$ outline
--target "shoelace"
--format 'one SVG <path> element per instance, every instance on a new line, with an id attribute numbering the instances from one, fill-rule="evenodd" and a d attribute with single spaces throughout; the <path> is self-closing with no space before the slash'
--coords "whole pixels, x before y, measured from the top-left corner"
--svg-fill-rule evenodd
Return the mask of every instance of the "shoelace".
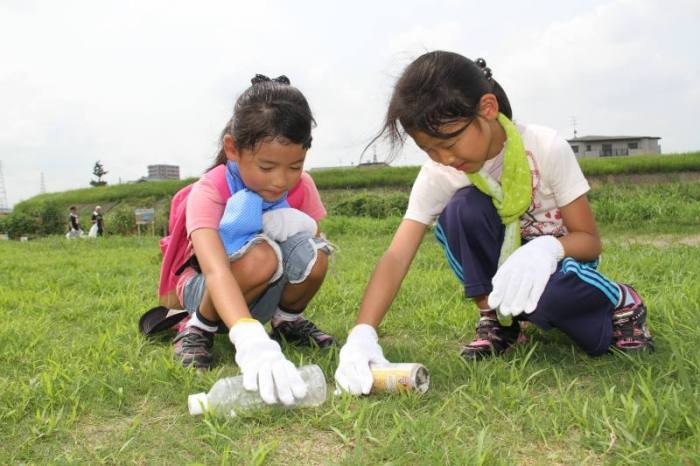
<path id="1" fill-rule="evenodd" d="M 191 332 L 182 337 L 182 347 L 188 349 L 200 347 L 209 345 L 209 338 L 203 334 L 196 332 Z"/>
<path id="2" fill-rule="evenodd" d="M 299 332 L 306 332 L 312 336 L 316 336 L 320 334 L 323 335 L 323 332 L 310 321 L 308 320 L 304 319 L 298 323 L 298 328 L 297 326 Z"/>
<path id="3" fill-rule="evenodd" d="M 613 324 L 616 330 L 625 338 L 631 338 L 635 336 L 635 330 L 638 327 L 637 322 L 641 313 L 641 306 L 628 310 L 626 309 L 631 308 L 635 305 L 631 305 L 627 308 L 623 308 L 626 312 L 617 312 L 623 316 L 613 320 Z M 640 333 L 641 329 L 639 329 Z"/>
<path id="4" fill-rule="evenodd" d="M 488 318 L 481 318 L 476 328 L 477 337 L 480 339 L 490 339 L 492 333 L 495 329 L 495 327 L 499 327 L 498 321 Z"/>

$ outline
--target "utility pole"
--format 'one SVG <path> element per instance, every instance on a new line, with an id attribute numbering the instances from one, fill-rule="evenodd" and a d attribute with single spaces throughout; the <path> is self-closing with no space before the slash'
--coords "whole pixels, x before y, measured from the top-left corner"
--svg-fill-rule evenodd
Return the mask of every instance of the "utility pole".
<path id="1" fill-rule="evenodd" d="M 7 192 L 6 192 L 4 176 L 2 168 L 2 161 L 0 161 L 0 211 L 9 211 L 9 205 L 7 199 Z"/>
<path id="2" fill-rule="evenodd" d="M 44 172 L 41 172 L 40 187 L 40 194 L 42 194 L 46 193 L 45 179 Z"/>
<path id="3" fill-rule="evenodd" d="M 577 138 L 577 121 L 576 116 L 571 116 L 570 119 L 571 126 L 573 127 L 573 134 L 574 138 Z"/>

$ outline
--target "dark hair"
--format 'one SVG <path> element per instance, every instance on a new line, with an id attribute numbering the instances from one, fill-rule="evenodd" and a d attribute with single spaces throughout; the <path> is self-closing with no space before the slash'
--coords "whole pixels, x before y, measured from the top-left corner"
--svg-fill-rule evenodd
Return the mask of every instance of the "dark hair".
<path id="1" fill-rule="evenodd" d="M 76 210 L 76 207 L 75 206 L 71 206 L 70 205 L 69 210 Z"/>
<path id="2" fill-rule="evenodd" d="M 491 70 L 483 59 L 479 59 L 475 62 L 457 53 L 442 51 L 434 51 L 423 54 L 406 67 L 396 84 L 387 111 L 383 128 L 369 144 L 371 145 L 384 135 L 388 138 L 393 148 L 403 143 L 407 132 L 418 130 L 432 137 L 446 139 L 456 136 L 464 130 L 467 125 L 451 133 L 441 133 L 440 129 L 443 125 L 460 120 L 472 121 L 478 114 L 480 97 L 488 93 L 493 93 L 497 99 L 500 112 L 512 120 L 512 110 L 505 92 L 493 78 Z"/>
<path id="3" fill-rule="evenodd" d="M 301 145 L 305 149 L 310 148 L 312 140 L 311 129 L 316 124 L 306 98 L 298 89 L 290 85 L 289 79 L 285 75 L 272 79 L 258 73 L 251 81 L 251 85 L 238 98 L 234 107 L 233 115 L 221 133 L 219 140 L 219 150 L 212 168 L 225 163 L 227 159 L 223 146 L 224 136 L 232 135 L 237 149 L 254 149 L 257 144 L 266 140 L 277 139 L 284 143 Z"/>

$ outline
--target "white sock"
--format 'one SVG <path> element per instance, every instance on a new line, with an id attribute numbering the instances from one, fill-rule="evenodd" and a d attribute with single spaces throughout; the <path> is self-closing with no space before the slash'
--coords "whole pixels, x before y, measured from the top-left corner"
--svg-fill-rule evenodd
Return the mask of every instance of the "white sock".
<path id="1" fill-rule="evenodd" d="M 479 308 L 480 318 L 480 320 L 493 320 L 493 317 L 488 316 L 484 316 L 483 313 L 492 312 L 496 312 L 497 310 L 497 308 L 491 308 L 483 309 Z"/>
<path id="2" fill-rule="evenodd" d="M 202 322 L 198 315 L 200 313 L 196 312 L 192 314 L 190 320 L 186 323 L 186 328 L 189 327 L 194 326 L 198 328 L 209 332 L 214 333 L 218 330 L 218 325 L 214 326 L 210 325 L 206 323 Z"/>
<path id="3" fill-rule="evenodd" d="M 291 322 L 296 320 L 300 317 L 301 313 L 292 313 L 286 312 L 277 307 L 273 316 L 272 320 L 278 323 L 282 321 L 287 321 Z"/>

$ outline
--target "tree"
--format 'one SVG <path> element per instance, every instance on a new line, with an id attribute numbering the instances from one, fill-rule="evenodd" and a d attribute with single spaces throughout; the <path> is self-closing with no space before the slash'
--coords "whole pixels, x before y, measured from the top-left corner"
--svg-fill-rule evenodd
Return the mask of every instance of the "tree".
<path id="1" fill-rule="evenodd" d="M 91 180 L 90 183 L 94 187 L 107 185 L 107 181 L 102 180 L 102 177 L 108 173 L 104 168 L 99 160 L 95 162 L 93 170 L 93 175 L 97 177 L 97 180 Z"/>

